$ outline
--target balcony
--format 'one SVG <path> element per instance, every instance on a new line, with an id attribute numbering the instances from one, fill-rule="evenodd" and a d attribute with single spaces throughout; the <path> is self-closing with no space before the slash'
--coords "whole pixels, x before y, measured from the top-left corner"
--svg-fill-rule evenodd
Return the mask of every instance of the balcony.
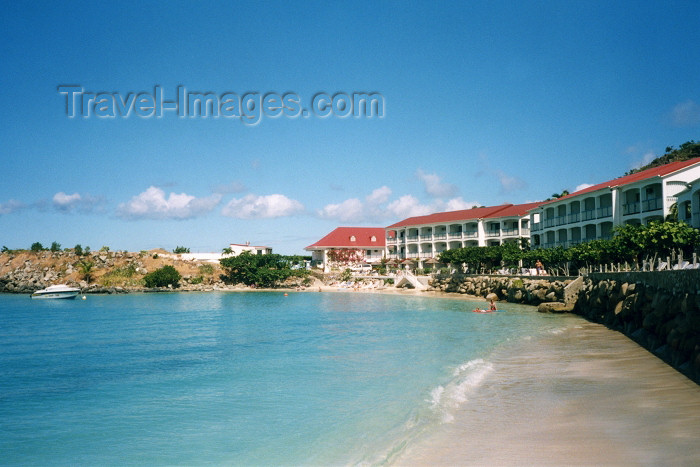
<path id="1" fill-rule="evenodd" d="M 456 232 L 454 233 L 450 233 L 449 236 L 450 238 L 454 238 L 458 239 L 462 237 L 462 233 L 460 232 Z"/>
<path id="2" fill-rule="evenodd" d="M 407 241 L 412 242 L 418 241 L 418 236 L 416 235 L 410 235 L 406 237 Z"/>
<path id="3" fill-rule="evenodd" d="M 544 227 L 546 228 L 555 226 L 555 218 L 549 218 L 544 220 Z"/>
<path id="4" fill-rule="evenodd" d="M 638 214 L 640 211 L 640 203 L 638 202 L 633 202 L 631 203 L 623 204 L 623 215 Z"/>
<path id="5" fill-rule="evenodd" d="M 606 206 L 608 207 L 604 207 L 598 208 L 597 213 L 597 217 L 600 218 L 611 217 L 612 215 L 612 206 Z"/>
<path id="6" fill-rule="evenodd" d="M 432 240 L 432 234 L 423 234 L 425 235 L 420 235 L 420 240 L 424 241 L 428 241 Z"/>
<path id="7" fill-rule="evenodd" d="M 662 198 L 650 198 L 642 202 L 642 208 L 643 212 L 653 211 L 655 210 L 659 210 L 663 208 Z"/>
<path id="8" fill-rule="evenodd" d="M 486 232 L 486 237 L 496 237 L 500 236 L 500 231 L 490 231 Z"/>
<path id="9" fill-rule="evenodd" d="M 532 224 L 532 230 L 533 232 L 537 232 L 537 231 L 541 230 L 541 223 L 537 222 L 536 222 Z"/>
<path id="10" fill-rule="evenodd" d="M 441 232 L 443 233 L 438 233 L 434 235 L 434 239 L 436 240 L 440 240 L 448 238 L 446 232 Z"/>
<path id="11" fill-rule="evenodd" d="M 556 224 L 556 226 L 558 226 L 566 224 L 566 216 L 558 216 L 555 218 Z"/>
<path id="12" fill-rule="evenodd" d="M 420 259 L 421 258 L 429 258 L 433 257 L 433 252 L 423 252 L 419 254 Z"/>
<path id="13" fill-rule="evenodd" d="M 463 233 L 465 238 L 474 238 L 478 237 L 478 232 L 476 231 L 466 231 Z"/>
<path id="14" fill-rule="evenodd" d="M 581 221 L 587 221 L 596 219 L 595 211 L 594 209 L 592 210 L 587 210 L 580 213 L 581 215 Z"/>
<path id="15" fill-rule="evenodd" d="M 391 238 L 387 237 L 386 240 L 386 244 L 395 244 L 397 241 L 397 239 L 392 237 Z"/>
<path id="16" fill-rule="evenodd" d="M 518 236 L 519 234 L 519 230 L 516 228 L 512 228 L 514 229 L 503 229 L 502 231 L 502 235 L 505 236 Z"/>

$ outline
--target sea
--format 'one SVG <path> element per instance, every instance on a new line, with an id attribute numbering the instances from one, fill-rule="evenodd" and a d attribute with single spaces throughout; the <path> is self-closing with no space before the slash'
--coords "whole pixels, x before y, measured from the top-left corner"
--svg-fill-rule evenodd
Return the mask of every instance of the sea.
<path id="1" fill-rule="evenodd" d="M 485 302 L 411 295 L 340 292 L 192 292 L 87 296 L 73 300 L 33 300 L 23 295 L 0 295 L 0 465 L 239 465 L 243 466 L 374 465 L 604 465 L 607 458 L 615 465 L 658 465 L 659 459 L 670 459 L 676 465 L 690 465 L 698 459 L 697 436 L 700 431 L 700 393 L 698 387 L 620 335 L 571 315 L 539 314 L 533 307 L 504 303 L 496 313 L 472 313 Z M 545 437 L 549 448 L 538 458 L 533 447 Z M 668 418 L 663 435 L 648 425 Z M 632 455 L 635 443 L 644 453 Z"/>

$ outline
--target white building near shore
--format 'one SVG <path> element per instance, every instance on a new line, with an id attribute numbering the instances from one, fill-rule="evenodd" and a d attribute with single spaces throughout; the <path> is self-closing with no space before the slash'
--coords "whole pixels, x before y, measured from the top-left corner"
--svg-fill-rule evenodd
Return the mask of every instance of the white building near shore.
<path id="1" fill-rule="evenodd" d="M 664 220 L 674 204 L 680 201 L 678 205 L 680 219 L 690 212 L 689 220 L 693 222 L 693 212 L 697 213 L 695 227 L 700 223 L 700 199 L 698 199 L 698 186 L 693 191 L 691 182 L 700 179 L 700 157 L 686 161 L 674 162 L 604 182 L 556 199 L 541 203 L 530 210 L 532 221 L 531 248 L 548 248 L 558 246 L 566 247 L 591 240 L 612 238 L 614 227 L 627 224 L 645 225 L 654 220 Z M 682 201 L 678 198 L 679 194 L 684 197 Z M 696 205 L 692 204 L 695 195 Z"/>
<path id="2" fill-rule="evenodd" d="M 530 238 L 530 211 L 540 203 L 529 203 L 517 205 L 509 204 L 487 207 L 480 207 L 464 210 L 443 212 L 408 218 L 385 228 L 388 258 L 398 260 L 414 260 L 420 269 L 425 261 L 438 256 L 442 251 L 471 246 L 486 246 L 499 245 L 509 242 L 516 242 Z"/>

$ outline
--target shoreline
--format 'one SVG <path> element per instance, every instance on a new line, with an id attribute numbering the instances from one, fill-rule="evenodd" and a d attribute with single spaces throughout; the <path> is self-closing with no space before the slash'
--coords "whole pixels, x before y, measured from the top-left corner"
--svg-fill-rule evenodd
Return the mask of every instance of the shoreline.
<path id="1" fill-rule="evenodd" d="M 533 341 L 524 341 L 497 351 L 490 358 L 493 370 L 476 392 L 468 393 L 453 422 L 442 425 L 410 446 L 390 464 L 404 466 L 443 465 L 541 465 L 695 465 L 700 457 L 700 446 L 696 439 L 700 429 L 700 391 L 695 383 L 622 334 L 582 318 L 582 323 Z"/>

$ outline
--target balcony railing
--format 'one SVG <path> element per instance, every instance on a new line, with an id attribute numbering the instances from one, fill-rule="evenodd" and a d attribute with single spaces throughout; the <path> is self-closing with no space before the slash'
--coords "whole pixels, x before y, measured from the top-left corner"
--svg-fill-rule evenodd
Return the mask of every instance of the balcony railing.
<path id="1" fill-rule="evenodd" d="M 533 222 L 532 225 L 532 231 L 535 232 L 541 230 L 541 223 L 537 222 Z"/>
<path id="2" fill-rule="evenodd" d="M 544 226 L 545 228 L 549 227 L 553 227 L 555 224 L 555 218 L 549 218 L 544 220 Z"/>
<path id="3" fill-rule="evenodd" d="M 566 216 L 557 216 L 555 219 L 557 227 L 558 226 L 566 224 Z"/>
<path id="4" fill-rule="evenodd" d="M 606 206 L 608 207 L 604 207 L 598 208 L 598 216 L 596 217 L 600 218 L 611 217 L 612 215 L 612 206 Z"/>
<path id="5" fill-rule="evenodd" d="M 420 240 L 432 240 L 432 234 L 423 234 L 421 235 L 420 236 Z"/>
<path id="6" fill-rule="evenodd" d="M 638 202 L 633 202 L 631 203 L 623 204 L 623 215 L 625 215 L 636 214 L 640 212 L 640 203 Z"/>
<path id="7" fill-rule="evenodd" d="M 645 200 L 642 203 L 642 210 L 645 212 L 657 210 L 662 209 L 663 205 L 662 204 L 662 198 L 653 198 Z"/>
<path id="8" fill-rule="evenodd" d="M 496 237 L 500 236 L 500 231 L 490 231 L 486 232 L 486 237 Z"/>
<path id="9" fill-rule="evenodd" d="M 445 239 L 447 238 L 447 234 L 445 233 L 439 233 L 434 235 L 434 239 L 437 240 Z"/>
<path id="10" fill-rule="evenodd" d="M 502 235 L 505 236 L 515 236 L 519 235 L 519 229 L 515 228 L 511 229 L 503 229 L 502 231 Z"/>
<path id="11" fill-rule="evenodd" d="M 406 237 L 407 241 L 411 242 L 416 241 L 418 241 L 418 236 L 416 235 L 410 235 Z"/>
<path id="12" fill-rule="evenodd" d="M 593 210 L 589 210 L 583 211 L 581 213 L 581 221 L 585 221 L 592 220 L 596 219 L 595 212 L 594 208 Z"/>
<path id="13" fill-rule="evenodd" d="M 573 213 L 568 215 L 568 223 L 572 223 L 579 222 L 580 217 L 580 213 Z"/>
<path id="14" fill-rule="evenodd" d="M 454 233 L 450 233 L 449 236 L 451 238 L 460 238 L 462 237 L 462 233 L 460 232 L 456 232 Z"/>
<path id="15" fill-rule="evenodd" d="M 476 231 L 466 231 L 463 233 L 465 238 L 474 238 L 478 237 L 478 232 Z"/>
<path id="16" fill-rule="evenodd" d="M 390 238 L 386 238 L 386 243 L 389 244 L 393 244 L 397 242 L 396 238 L 392 238 L 394 237 Z"/>

